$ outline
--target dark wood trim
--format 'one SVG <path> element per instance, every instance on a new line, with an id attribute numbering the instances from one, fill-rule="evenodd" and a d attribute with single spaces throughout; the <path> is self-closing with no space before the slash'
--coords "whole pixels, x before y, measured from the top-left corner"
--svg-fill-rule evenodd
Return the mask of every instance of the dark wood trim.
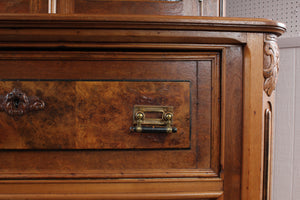
<path id="1" fill-rule="evenodd" d="M 15 29 L 22 28 L 76 28 L 111 29 L 116 28 L 120 29 L 151 30 L 200 30 L 219 31 L 248 32 L 267 32 L 281 35 L 286 29 L 285 25 L 279 22 L 263 19 L 237 18 L 230 18 L 224 17 L 220 18 L 216 17 L 202 17 L 180 16 L 156 16 L 134 15 L 125 15 L 121 17 L 116 15 L 59 15 L 31 14 L 33 15 L 23 14 L 0 14 L 0 28 L 5 28 L 14 27 Z"/>
<path id="2" fill-rule="evenodd" d="M 219 198 L 223 193 L 223 180 L 216 178 L 214 179 L 166 179 L 158 180 L 154 179 L 130 180 L 58 180 L 40 180 L 24 181 L 20 180 L 0 181 L 0 190 L 5 190 L 9 193 L 4 194 L 0 194 L 0 199 L 14 199 L 18 200 L 29 199 L 38 200 L 36 199 L 71 200 L 77 200 L 81 199 L 94 200 L 98 199 L 111 200 L 120 200 L 131 199 L 135 200 L 142 199 L 149 200 L 160 199 L 173 200 L 186 199 Z M 164 193 L 160 192 L 164 189 Z"/>

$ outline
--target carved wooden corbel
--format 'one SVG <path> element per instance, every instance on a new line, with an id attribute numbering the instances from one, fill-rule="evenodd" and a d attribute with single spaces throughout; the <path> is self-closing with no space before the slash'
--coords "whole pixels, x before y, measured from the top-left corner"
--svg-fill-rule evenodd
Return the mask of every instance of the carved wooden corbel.
<path id="1" fill-rule="evenodd" d="M 277 43 L 277 36 L 273 34 L 267 34 L 265 35 L 264 46 L 264 60 L 263 75 L 265 80 L 264 81 L 264 90 L 268 96 L 272 96 L 271 95 L 276 86 L 278 77 L 279 67 L 279 49 Z"/>

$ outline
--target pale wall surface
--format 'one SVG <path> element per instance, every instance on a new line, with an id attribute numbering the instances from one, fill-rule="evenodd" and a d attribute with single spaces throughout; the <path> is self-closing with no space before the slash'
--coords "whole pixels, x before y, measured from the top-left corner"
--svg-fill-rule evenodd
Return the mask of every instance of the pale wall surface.
<path id="1" fill-rule="evenodd" d="M 228 16 L 235 17 L 266 18 L 275 20 L 283 22 L 287 25 L 288 32 L 281 37 L 300 37 L 300 0 L 226 0 L 226 15 Z"/>
<path id="2" fill-rule="evenodd" d="M 264 1 L 258 0 L 227 0 L 226 11 L 226 15 L 230 17 L 248 17 L 267 18 L 280 21 L 287 24 L 288 32 L 278 41 L 280 48 L 280 64 L 279 77 L 276 92 L 276 110 L 275 123 L 274 152 L 273 177 L 273 181 L 272 200 L 300 200 L 300 12 L 300 0 L 288 0 L 282 1 L 268 0 Z"/>
<path id="3" fill-rule="evenodd" d="M 280 48 L 280 73 L 276 90 L 276 116 L 274 150 L 273 185 L 273 200 L 300 200 L 300 47 L 296 48 Z"/>

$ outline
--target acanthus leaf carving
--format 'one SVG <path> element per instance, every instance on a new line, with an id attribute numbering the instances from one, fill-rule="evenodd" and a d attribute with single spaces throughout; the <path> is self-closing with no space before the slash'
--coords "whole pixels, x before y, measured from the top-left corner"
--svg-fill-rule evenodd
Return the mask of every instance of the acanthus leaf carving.
<path id="1" fill-rule="evenodd" d="M 279 49 L 277 43 L 277 36 L 273 34 L 267 34 L 265 35 L 264 46 L 264 64 L 263 68 L 264 84 L 264 90 L 269 97 L 272 93 L 275 89 L 277 83 L 279 68 Z"/>

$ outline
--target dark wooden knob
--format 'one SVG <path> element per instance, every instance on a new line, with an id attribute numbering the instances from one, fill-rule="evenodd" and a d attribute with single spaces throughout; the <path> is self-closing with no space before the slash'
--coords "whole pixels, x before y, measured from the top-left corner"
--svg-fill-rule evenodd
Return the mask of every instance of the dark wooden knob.
<path id="1" fill-rule="evenodd" d="M 33 96 L 28 97 L 25 93 L 18 89 L 14 88 L 12 91 L 5 95 L 0 95 L 0 111 L 5 111 L 8 115 L 13 116 L 21 116 L 29 112 L 35 111 L 42 110 L 45 108 L 45 103 L 37 97 Z"/>

